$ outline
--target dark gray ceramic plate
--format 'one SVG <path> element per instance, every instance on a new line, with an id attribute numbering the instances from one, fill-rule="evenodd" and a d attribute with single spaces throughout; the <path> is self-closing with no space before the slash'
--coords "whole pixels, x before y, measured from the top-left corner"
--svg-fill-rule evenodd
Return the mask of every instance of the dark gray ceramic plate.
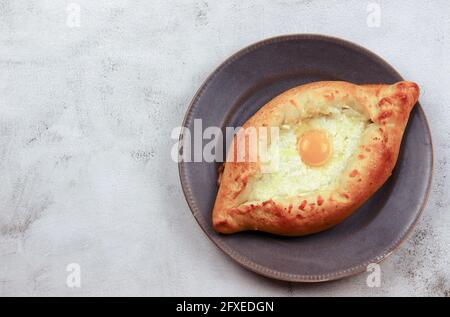
<path id="1" fill-rule="evenodd" d="M 208 237 L 224 252 L 244 267 L 265 276 L 282 280 L 307 282 L 333 280 L 365 271 L 368 264 L 382 261 L 402 242 L 418 219 L 426 201 L 432 177 L 433 154 L 431 136 L 424 113 L 420 105 L 416 105 L 405 133 L 398 162 L 392 176 L 383 187 L 346 221 L 327 231 L 305 237 L 289 238 L 254 232 L 246 232 L 228 236 L 217 234 L 211 226 L 211 213 L 217 190 L 217 163 L 179 163 L 179 170 L 183 191 L 194 216 Z M 268 101 L 285 90 L 298 85 L 321 80 L 342 80 L 360 84 L 369 83 L 393 83 L 403 79 L 394 69 L 379 57 L 363 48 L 343 40 L 317 35 L 293 35 L 268 39 L 241 50 L 226 61 L 209 77 L 196 94 L 187 112 L 183 125 L 192 131 L 194 118 L 203 118 L 203 128 L 210 126 L 239 126 Z"/>

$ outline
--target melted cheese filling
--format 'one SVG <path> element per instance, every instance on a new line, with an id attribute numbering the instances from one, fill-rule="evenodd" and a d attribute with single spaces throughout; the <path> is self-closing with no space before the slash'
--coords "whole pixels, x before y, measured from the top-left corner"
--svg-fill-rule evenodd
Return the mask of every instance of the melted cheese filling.
<path id="1" fill-rule="evenodd" d="M 332 113 L 328 115 L 323 115 L 303 121 L 295 126 L 281 126 L 279 136 L 268 146 L 267 153 L 268 160 L 262 163 L 263 174 L 255 183 L 249 197 L 249 201 L 264 201 L 272 198 L 302 195 L 316 191 L 331 190 L 336 186 L 336 182 L 344 170 L 352 153 L 356 151 L 363 133 L 368 124 L 367 120 L 355 112 L 344 109 Z M 328 135 L 333 150 L 329 159 L 326 163 L 320 166 L 309 166 L 301 158 L 297 149 L 298 140 L 305 132 L 314 131 L 323 131 Z"/>

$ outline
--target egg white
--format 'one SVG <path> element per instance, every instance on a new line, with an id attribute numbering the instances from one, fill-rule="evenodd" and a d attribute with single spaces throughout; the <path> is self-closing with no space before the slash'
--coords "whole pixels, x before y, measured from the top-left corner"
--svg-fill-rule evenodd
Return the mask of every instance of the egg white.
<path id="1" fill-rule="evenodd" d="M 336 185 L 336 181 L 345 168 L 351 155 L 356 151 L 363 133 L 368 123 L 363 117 L 345 109 L 328 114 L 315 117 L 302 122 L 294 126 L 281 126 L 279 133 L 279 137 L 274 139 L 267 149 L 267 160 L 262 163 L 264 172 L 256 182 L 250 194 L 250 200 L 263 201 L 271 198 L 292 196 L 308 194 L 320 190 L 330 190 Z M 331 158 L 323 166 L 315 167 L 308 166 L 304 163 L 297 151 L 297 136 L 311 129 L 320 129 L 328 134 L 333 149 Z"/>

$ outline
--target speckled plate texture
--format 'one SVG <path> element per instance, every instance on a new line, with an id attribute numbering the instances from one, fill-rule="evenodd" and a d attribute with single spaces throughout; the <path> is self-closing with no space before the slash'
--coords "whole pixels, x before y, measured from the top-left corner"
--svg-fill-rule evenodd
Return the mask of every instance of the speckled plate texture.
<path id="1" fill-rule="evenodd" d="M 286 281 L 311 282 L 332 280 L 366 271 L 368 264 L 380 262 L 393 252 L 405 238 L 417 221 L 426 202 L 432 177 L 433 154 L 431 135 L 422 106 L 418 103 L 412 112 L 404 136 L 398 161 L 393 174 L 383 187 L 349 218 L 335 227 L 324 232 L 304 237 L 290 238 L 255 232 L 245 232 L 227 236 L 216 233 L 211 225 L 211 214 L 217 191 L 217 175 L 218 163 L 196 162 L 178 164 L 182 187 L 191 211 L 205 233 L 222 251 L 244 267 L 265 276 Z M 203 119 L 203 129 L 209 126 L 228 127 L 241 125 L 262 106 L 274 97 L 286 90 L 295 86 L 320 80 L 342 80 L 360 84 L 371 83 L 393 83 L 403 79 L 392 67 L 379 57 L 358 45 L 339 39 L 317 35 L 291 35 L 268 39 L 245 48 L 228 59 L 212 73 L 196 94 L 187 112 L 183 125 L 193 131 L 194 118 Z"/>

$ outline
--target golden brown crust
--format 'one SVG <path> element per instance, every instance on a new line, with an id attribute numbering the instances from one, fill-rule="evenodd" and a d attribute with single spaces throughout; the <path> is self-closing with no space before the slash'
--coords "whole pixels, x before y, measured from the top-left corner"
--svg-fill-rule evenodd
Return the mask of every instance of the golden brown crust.
<path id="1" fill-rule="evenodd" d="M 327 82 L 317 82 L 293 88 L 276 97 L 263 107 L 245 123 L 243 127 L 268 127 L 300 122 L 304 118 L 327 112 L 329 108 L 344 104 L 354 109 L 372 121 L 363 134 L 357 152 L 350 157 L 345 170 L 339 180 L 336 189 L 300 196 L 256 202 L 248 202 L 248 194 L 261 172 L 259 162 L 238 162 L 230 156 L 225 164 L 212 216 L 213 226 L 216 231 L 227 234 L 245 230 L 258 230 L 282 235 L 297 236 L 322 231 L 337 224 L 349 216 L 375 192 L 381 187 L 391 174 L 396 163 L 401 141 L 410 113 L 419 96 L 419 89 L 416 83 L 402 81 L 392 85 L 357 85 L 345 82 L 331 81 Z M 237 144 L 234 138 L 232 148 Z"/>

